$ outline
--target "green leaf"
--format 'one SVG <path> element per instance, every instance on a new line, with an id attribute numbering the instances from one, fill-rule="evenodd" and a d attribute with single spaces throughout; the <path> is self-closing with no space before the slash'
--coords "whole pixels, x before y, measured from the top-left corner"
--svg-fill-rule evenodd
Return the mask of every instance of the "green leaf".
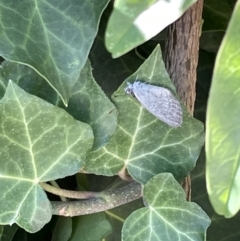
<path id="1" fill-rule="evenodd" d="M 16 225 L 8 226 L 10 225 L 6 225 L 4 226 L 0 226 L 0 241 L 12 241 L 13 238 L 18 229 L 18 226 Z"/>
<path id="2" fill-rule="evenodd" d="M 57 223 L 55 227 L 53 235 L 51 241 L 68 241 L 71 236 L 72 232 L 72 218 L 70 217 L 61 217 L 61 215 L 58 219 Z"/>
<path id="3" fill-rule="evenodd" d="M 126 168 L 129 174 L 137 181 L 141 183 L 145 183 L 156 174 L 164 172 L 172 172 L 176 178 L 180 179 L 186 176 L 194 167 L 198 156 L 204 141 L 204 137 L 203 124 L 190 116 L 187 112 L 185 107 L 183 107 L 183 114 L 184 118 L 182 126 L 178 128 L 173 128 L 157 119 L 145 109 L 135 98 L 124 93 L 124 88 L 127 86 L 126 81 L 134 81 L 138 75 L 138 80 L 147 81 L 155 85 L 160 85 L 168 88 L 175 94 L 175 89 L 166 71 L 159 46 L 158 45 L 151 55 L 137 71 L 134 75 L 124 82 L 114 94 L 112 98 L 116 106 L 119 113 L 117 130 L 108 144 L 101 149 L 90 153 L 87 159 L 84 169 L 88 172 L 109 176 L 124 172 Z"/>
<path id="4" fill-rule="evenodd" d="M 185 193 L 180 184 L 176 182 L 172 175 L 168 173 L 160 174 L 154 177 L 144 186 L 143 197 L 147 207 L 137 210 L 128 217 L 124 224 L 122 232 L 122 240 L 125 241 L 132 240 L 139 241 L 146 240 L 150 241 L 155 240 L 171 241 L 175 240 L 188 241 L 190 240 L 199 241 L 205 240 L 207 227 L 210 225 L 210 220 L 204 211 L 196 204 L 191 202 L 186 202 Z"/>
<path id="5" fill-rule="evenodd" d="M 27 236 L 27 232 L 23 229 L 18 229 L 17 233 L 15 234 L 13 240 L 11 241 L 30 241 Z"/>
<path id="6" fill-rule="evenodd" d="M 203 20 L 204 18 L 203 29 L 206 31 L 225 31 L 228 25 L 228 23 L 232 13 L 232 9 L 231 5 L 228 0 L 220 0 L 222 1 L 214 0 L 206 0 L 204 1 L 203 12 Z"/>
<path id="7" fill-rule="evenodd" d="M 211 89 L 208 102 L 206 129 L 206 144 L 207 166 L 206 174 L 208 191 L 211 202 L 216 212 L 227 217 L 231 217 L 237 213 L 240 207 L 240 189 L 239 182 L 240 178 L 239 163 L 240 165 L 239 148 L 240 124 L 239 125 L 240 99 L 239 85 L 240 73 L 239 69 L 240 63 L 239 53 L 240 49 L 240 27 L 239 23 L 240 17 L 240 1 L 238 1 L 233 14 L 225 37 L 219 50 L 215 65 Z"/>
<path id="8" fill-rule="evenodd" d="M 230 3 L 230 1 L 226 0 L 219 1 L 217 0 L 206 0 L 204 1 L 203 12 L 203 20 L 204 20 L 202 28 L 202 32 L 200 40 L 200 48 L 205 50 L 209 52 L 212 52 L 217 53 L 220 45 L 221 43 L 230 19 L 232 12 L 233 9 Z"/>
<path id="9" fill-rule="evenodd" d="M 9 79 L 11 79 L 27 92 L 35 95 L 63 108 L 76 119 L 90 124 L 93 129 L 94 135 L 94 144 L 93 148 L 97 149 L 106 144 L 116 129 L 117 121 L 117 112 L 115 107 L 96 83 L 92 75 L 92 69 L 89 61 L 87 61 L 81 72 L 76 84 L 72 89 L 68 107 L 66 107 L 58 97 L 56 93 L 43 78 L 38 75 L 37 73 L 27 66 L 6 61 L 3 61 L 0 71 L 0 97 L 4 96 Z"/>
<path id="10" fill-rule="evenodd" d="M 116 129 L 117 123 L 117 111 L 115 107 L 98 85 L 95 81 L 92 75 L 92 71 L 91 66 L 89 61 L 87 61 L 81 73 L 77 82 L 72 90 L 71 96 L 68 107 L 65 109 L 76 119 L 80 120 L 89 124 L 93 128 L 94 136 L 94 142 L 93 149 L 98 149 L 107 143 L 112 135 Z M 61 106 L 64 108 L 64 105 L 59 105 Z"/>
<path id="11" fill-rule="evenodd" d="M 144 60 L 138 57 L 135 51 L 131 51 L 120 58 L 114 60 L 106 49 L 104 41 L 104 37 L 108 20 L 112 10 L 110 5 L 103 13 L 101 18 L 101 22 L 97 36 L 95 39 L 93 47 L 91 49 L 89 57 L 91 64 L 93 68 L 93 74 L 95 79 L 104 91 L 109 98 L 112 94 L 127 77 L 137 70 L 137 69 Z M 111 66 L 111 68 L 108 67 Z"/>
<path id="12" fill-rule="evenodd" d="M 24 90 L 29 93 L 37 96 L 53 104 L 57 105 L 57 103 L 61 101 L 60 100 L 57 94 L 51 86 L 38 74 L 33 69 L 28 66 L 4 60 L 0 67 L 0 99 L 4 96 L 9 80 L 11 80 Z"/>
<path id="13" fill-rule="evenodd" d="M 51 207 L 46 195 L 38 183 L 65 177 L 76 173 L 83 165 L 87 151 L 92 147 L 93 141 L 93 136 L 92 131 L 89 125 L 75 120 L 63 110 L 48 103 L 34 96 L 28 94 L 10 81 L 4 97 L 0 102 L 0 165 L 1 169 L 0 178 L 0 189 L 2 194 L 0 204 L 0 224 L 13 224 L 15 222 L 29 232 L 37 232 L 41 227 L 51 219 Z"/>
<path id="14" fill-rule="evenodd" d="M 155 0 L 147 1 L 149 0 L 141 1 L 120 0 L 114 2 L 114 10 L 109 20 L 108 26 L 106 31 L 105 40 L 107 49 L 111 53 L 114 58 L 118 57 L 124 54 L 130 50 L 143 43 L 150 39 L 161 31 L 170 24 L 179 18 L 190 6 L 196 2 L 196 0 L 181 0 L 169 1 Z"/>
<path id="15" fill-rule="evenodd" d="M 224 31 L 203 31 L 201 35 L 200 44 L 200 48 L 209 52 L 217 53 L 222 40 L 225 33 Z"/>
<path id="16" fill-rule="evenodd" d="M 211 204 L 209 200 L 206 188 L 205 169 L 205 150 L 202 149 L 199 159 L 198 159 L 196 168 L 191 173 L 191 188 L 192 192 L 191 193 L 192 201 L 197 203 L 208 215 L 211 219 L 211 224 L 207 231 L 207 240 L 218 241 L 233 241 L 240 240 L 240 232 L 238 223 L 240 222 L 240 212 L 231 219 L 227 219 L 223 216 L 220 216 L 215 213 Z"/>
<path id="17" fill-rule="evenodd" d="M 2 0 L 0 6 L 0 55 L 6 59 L 15 62 L 22 63 L 31 67 L 39 73 L 57 92 L 61 97 L 66 106 L 72 88 L 76 82 L 81 70 L 85 63 L 97 31 L 100 17 L 109 0 L 97 1 L 92 1 L 84 0 L 80 1 L 72 0 L 68 1 L 62 0 L 57 1 L 53 0 L 46 1 L 40 0 L 36 1 L 28 0 L 24 1 Z"/>
<path id="18" fill-rule="evenodd" d="M 111 233 L 111 226 L 109 222 L 107 220 L 104 213 L 95 213 L 97 214 L 93 214 L 84 216 L 75 217 L 71 220 L 73 220 L 73 230 L 71 238 L 67 241 L 80 241 L 78 240 L 85 241 L 99 241 L 101 240 L 110 233 Z"/>

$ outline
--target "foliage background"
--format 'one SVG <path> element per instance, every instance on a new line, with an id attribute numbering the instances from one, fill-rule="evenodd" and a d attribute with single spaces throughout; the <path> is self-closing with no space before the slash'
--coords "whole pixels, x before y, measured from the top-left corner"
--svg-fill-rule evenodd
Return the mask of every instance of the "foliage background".
<path id="1" fill-rule="evenodd" d="M 201 40 L 198 71 L 197 88 L 197 93 L 194 116 L 198 119 L 204 122 L 206 113 L 206 106 L 216 54 L 227 27 L 235 1 L 231 0 L 218 1 L 210 0 L 206 0 L 204 4 L 203 17 L 204 21 Z M 108 18 L 111 11 L 111 5 L 104 12 L 102 17 L 98 34 L 90 53 L 90 59 L 93 69 L 93 75 L 106 94 L 110 97 L 111 95 L 127 77 L 137 70 L 144 60 L 138 57 L 135 51 L 131 51 L 120 58 L 116 59 L 112 59 L 111 55 L 107 52 L 104 43 L 104 35 Z M 240 239 L 240 232 L 239 227 L 240 215 L 238 214 L 230 220 L 216 214 L 210 204 L 206 190 L 205 175 L 205 152 L 203 148 L 195 169 L 192 174 L 192 200 L 200 205 L 207 213 L 211 219 L 212 223 L 208 230 L 207 240 L 211 241 L 216 240 L 236 240 Z M 51 235 L 58 220 L 55 216 L 42 230 L 34 234 L 30 234 L 21 229 L 17 229 L 15 225 L 10 228 L 4 228 L 5 236 L 3 235 L 1 240 L 50 240 Z M 130 213 L 143 205 L 141 201 L 135 201 L 132 203 L 107 212 L 107 218 L 115 223 L 113 227 L 113 231 L 105 240 L 120 240 L 119 235 L 124 220 Z M 98 177 L 91 174 L 86 184 L 85 188 L 102 190 L 102 188 L 108 186 L 110 187 L 117 186 L 119 182 L 118 178 Z M 143 57 L 147 57 L 155 47 L 158 42 L 164 47 L 164 31 L 136 49 Z M 64 188 L 71 189 L 75 189 L 75 181 L 72 177 L 59 180 L 59 184 Z M 77 180 L 82 184 L 85 177 L 79 173 Z M 16 230 L 16 234 L 13 239 L 5 233 L 11 232 L 13 235 Z M 90 220 L 91 226 L 95 225 Z M 3 239 L 6 235 L 9 239 Z M 59 230 L 64 228 L 60 225 Z M 52 200 L 55 198 L 50 195 Z"/>

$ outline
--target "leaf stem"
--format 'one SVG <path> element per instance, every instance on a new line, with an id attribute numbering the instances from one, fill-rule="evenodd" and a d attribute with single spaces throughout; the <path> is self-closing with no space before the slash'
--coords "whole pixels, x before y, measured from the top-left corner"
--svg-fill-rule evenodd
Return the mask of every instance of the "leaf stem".
<path id="1" fill-rule="evenodd" d="M 60 188 L 57 182 L 53 180 L 54 181 L 50 181 L 50 183 L 51 183 L 53 187 Z M 62 196 L 60 196 L 61 201 L 67 201 L 67 198 Z"/>
<path id="2" fill-rule="evenodd" d="M 86 200 L 76 201 L 68 201 L 64 202 L 58 201 L 51 201 L 52 207 L 52 215 L 70 216 L 70 217 L 95 213 L 108 210 L 122 205 L 138 199 L 142 196 L 142 188 L 140 184 L 136 182 L 133 182 L 121 188 L 105 191 L 99 193 L 99 197 Z"/>
<path id="3" fill-rule="evenodd" d="M 102 197 L 102 196 L 101 192 L 97 192 L 81 191 L 74 191 L 63 189 L 56 187 L 53 186 L 46 183 L 40 183 L 41 187 L 46 191 L 59 196 L 75 199 L 85 199 L 98 198 Z"/>

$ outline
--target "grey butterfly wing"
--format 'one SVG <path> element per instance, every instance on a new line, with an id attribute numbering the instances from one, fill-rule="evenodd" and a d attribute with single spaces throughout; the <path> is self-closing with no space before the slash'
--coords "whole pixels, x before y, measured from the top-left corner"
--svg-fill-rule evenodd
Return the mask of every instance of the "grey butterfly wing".
<path id="1" fill-rule="evenodd" d="M 135 82 L 133 85 L 133 91 L 135 96 L 144 107 L 152 114 L 157 118 L 164 122 L 165 123 L 173 127 L 177 127 L 181 125 L 182 123 L 182 110 L 181 106 L 179 102 L 176 98 L 168 89 L 161 87 L 151 85 L 139 82 Z"/>

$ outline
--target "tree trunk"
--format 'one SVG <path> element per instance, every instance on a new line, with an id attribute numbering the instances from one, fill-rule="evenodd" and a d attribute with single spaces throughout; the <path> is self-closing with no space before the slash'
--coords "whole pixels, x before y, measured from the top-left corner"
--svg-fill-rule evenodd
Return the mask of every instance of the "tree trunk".
<path id="1" fill-rule="evenodd" d="M 164 56 L 166 68 L 169 74 L 171 79 L 175 86 L 180 99 L 185 106 L 191 115 L 193 115 L 196 92 L 195 88 L 196 80 L 196 71 L 198 60 L 199 42 L 199 38 L 201 33 L 203 0 L 198 0 L 192 7 L 188 9 L 184 15 L 171 25 L 169 26 L 168 31 L 165 48 L 165 54 Z M 186 192 L 188 201 L 191 199 L 191 181 L 189 175 L 185 180 L 184 188 Z"/>
<path id="2" fill-rule="evenodd" d="M 195 93 L 196 74 L 196 70 L 198 61 L 199 39 L 201 31 L 201 22 L 203 4 L 203 0 L 198 0 L 191 8 L 187 10 L 185 14 L 179 19 L 171 25 L 170 25 L 168 30 L 168 34 L 165 47 L 165 64 L 171 79 L 175 86 L 178 94 L 181 100 L 185 105 L 188 109 L 189 113 L 193 115 L 195 98 L 196 92 Z"/>

